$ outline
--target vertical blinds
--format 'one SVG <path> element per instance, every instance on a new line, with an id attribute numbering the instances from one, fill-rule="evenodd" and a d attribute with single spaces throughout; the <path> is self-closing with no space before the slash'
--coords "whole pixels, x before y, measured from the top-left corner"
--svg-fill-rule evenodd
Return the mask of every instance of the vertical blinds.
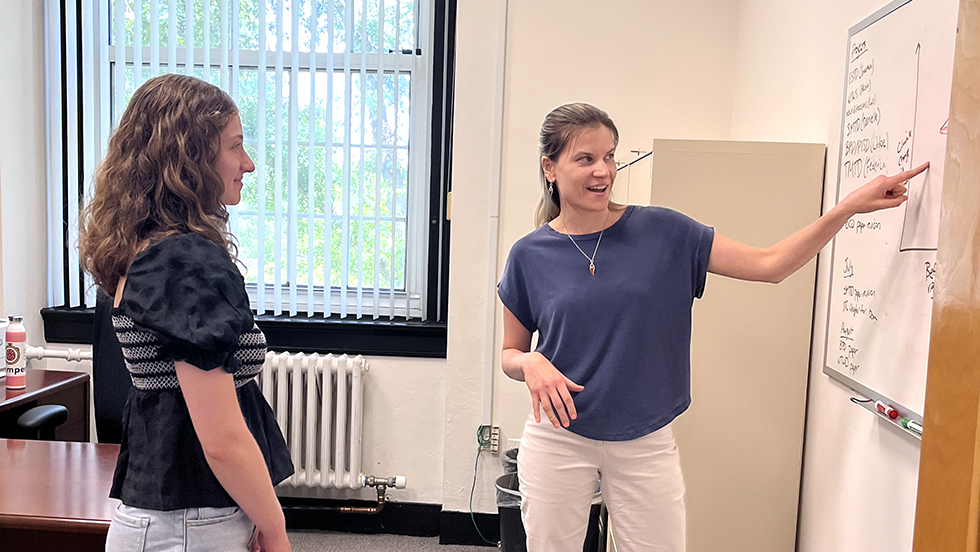
<path id="1" fill-rule="evenodd" d="M 257 167 L 252 176 L 246 176 L 241 204 L 230 209 L 230 228 L 239 240 L 239 256 L 254 309 L 259 313 L 349 317 L 424 318 L 428 161 L 424 151 L 428 129 L 429 89 L 426 58 L 419 45 L 428 37 L 427 8 L 416 0 L 81 0 L 82 19 L 93 23 L 90 36 L 78 25 L 82 64 L 93 68 L 82 93 L 83 105 L 71 107 L 92 120 L 79 136 L 86 152 L 82 185 L 89 186 L 94 168 L 132 93 L 147 79 L 166 72 L 183 73 L 207 80 L 227 91 L 239 106 L 248 152 Z M 51 279 L 51 304 L 94 305 L 94 290 L 80 276 L 75 239 L 66 252 L 53 244 L 48 260 L 65 262 L 66 272 Z M 68 201 L 68 228 L 76 226 L 78 202 Z M 68 172 L 79 161 L 69 147 Z M 70 199 L 78 195 L 69 185 L 62 190 Z"/>

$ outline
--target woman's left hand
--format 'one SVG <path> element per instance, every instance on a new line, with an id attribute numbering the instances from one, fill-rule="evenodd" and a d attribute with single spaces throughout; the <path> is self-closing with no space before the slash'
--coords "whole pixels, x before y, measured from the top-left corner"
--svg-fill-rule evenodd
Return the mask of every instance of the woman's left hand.
<path id="1" fill-rule="evenodd" d="M 868 213 L 884 209 L 896 207 L 908 199 L 907 192 L 907 185 L 909 180 L 926 170 L 929 166 L 929 161 L 917 167 L 892 176 L 880 175 L 871 181 L 846 196 L 841 202 L 849 214 L 855 214 Z"/>
<path id="2" fill-rule="evenodd" d="M 278 538 L 271 538 L 256 528 L 249 546 L 249 552 L 290 552 L 291 546 L 284 531 Z"/>

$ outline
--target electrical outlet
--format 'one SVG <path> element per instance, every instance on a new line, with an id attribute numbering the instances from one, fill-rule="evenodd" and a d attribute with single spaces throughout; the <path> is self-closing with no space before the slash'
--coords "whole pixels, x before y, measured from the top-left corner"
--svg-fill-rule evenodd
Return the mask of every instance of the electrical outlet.
<path id="1" fill-rule="evenodd" d="M 481 451 L 487 451 L 496 454 L 499 452 L 500 435 L 500 427 L 497 425 L 481 425 L 479 428 L 479 442 Z"/>
<path id="2" fill-rule="evenodd" d="M 500 427 L 496 425 L 491 426 L 490 449 L 491 454 L 498 454 L 499 450 L 500 432 Z"/>

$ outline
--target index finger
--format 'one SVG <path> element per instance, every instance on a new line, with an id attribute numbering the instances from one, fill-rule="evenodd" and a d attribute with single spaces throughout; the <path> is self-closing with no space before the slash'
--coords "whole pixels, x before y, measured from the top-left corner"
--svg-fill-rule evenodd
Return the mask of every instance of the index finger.
<path id="1" fill-rule="evenodd" d="M 895 175 L 894 179 L 900 181 L 904 181 L 909 180 L 914 177 L 923 172 L 930 166 L 930 162 L 926 162 L 914 168 Z"/>

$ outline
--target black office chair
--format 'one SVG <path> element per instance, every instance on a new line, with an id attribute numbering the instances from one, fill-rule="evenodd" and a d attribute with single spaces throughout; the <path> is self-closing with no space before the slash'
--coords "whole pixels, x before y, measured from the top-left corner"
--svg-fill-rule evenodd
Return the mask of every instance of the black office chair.
<path id="1" fill-rule="evenodd" d="M 122 438 L 122 420 L 125 404 L 132 384 L 111 319 L 113 298 L 98 290 L 93 328 L 93 393 L 97 441 L 101 443 L 120 443 Z"/>
<path id="2" fill-rule="evenodd" d="M 19 416 L 17 420 L 18 429 L 23 438 L 54 441 L 57 427 L 67 421 L 69 413 L 67 407 L 60 405 L 39 405 L 28 410 Z"/>

